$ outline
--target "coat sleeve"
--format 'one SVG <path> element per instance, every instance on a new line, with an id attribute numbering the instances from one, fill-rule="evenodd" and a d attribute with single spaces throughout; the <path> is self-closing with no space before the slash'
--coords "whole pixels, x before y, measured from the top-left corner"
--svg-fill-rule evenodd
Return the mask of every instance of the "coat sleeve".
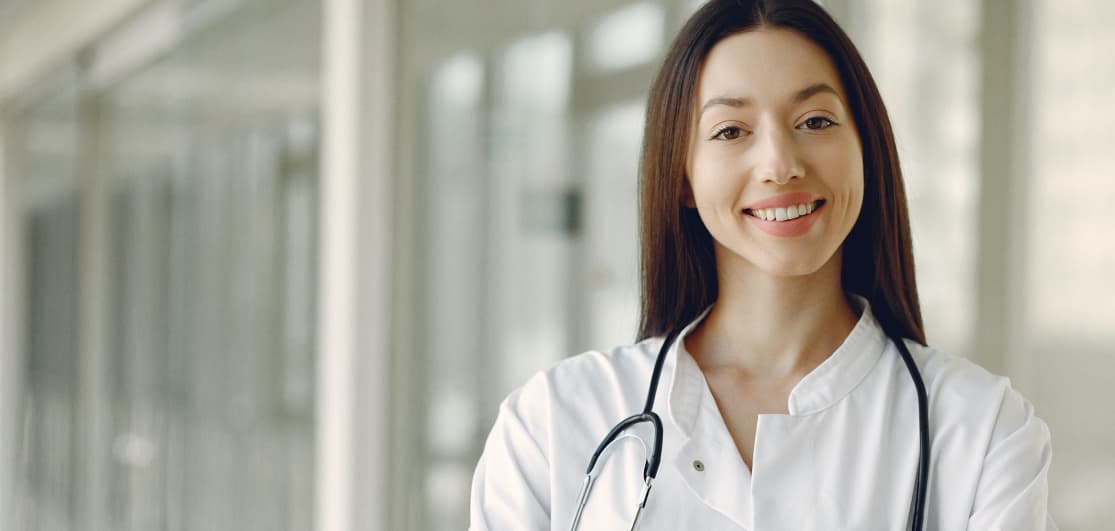
<path id="1" fill-rule="evenodd" d="M 476 468 L 473 479 L 470 506 L 470 531 L 502 530 L 543 531 L 550 529 L 550 470 L 548 456 L 549 409 L 545 395 L 544 382 L 541 373 L 503 401 Z"/>
<path id="2" fill-rule="evenodd" d="M 1056 531 L 1057 527 L 1048 511 L 1048 473 L 1052 457 L 1050 432 L 1046 424 L 1034 414 L 1033 406 L 1016 391 L 1008 387 L 1004 396 L 984 461 L 967 528 L 974 530 L 1039 530 Z"/>

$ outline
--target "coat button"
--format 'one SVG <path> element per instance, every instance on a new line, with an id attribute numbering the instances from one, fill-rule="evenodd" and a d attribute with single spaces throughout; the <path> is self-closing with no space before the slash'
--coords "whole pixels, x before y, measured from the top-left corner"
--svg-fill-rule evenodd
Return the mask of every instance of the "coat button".
<path id="1" fill-rule="evenodd" d="M 696 471 L 700 472 L 704 471 L 705 467 L 705 466 L 702 461 L 698 460 L 694 460 L 692 463 L 693 467 Z"/>

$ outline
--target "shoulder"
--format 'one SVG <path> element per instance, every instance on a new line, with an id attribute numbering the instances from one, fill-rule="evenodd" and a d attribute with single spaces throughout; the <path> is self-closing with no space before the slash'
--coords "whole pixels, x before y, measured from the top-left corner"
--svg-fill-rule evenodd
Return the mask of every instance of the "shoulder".
<path id="1" fill-rule="evenodd" d="M 992 373 L 969 359 L 928 346 L 921 345 L 909 340 L 905 341 L 921 373 L 928 392 L 946 401 L 978 402 L 996 401 L 1011 390 L 1010 380 L 1006 377 Z"/>
<path id="2" fill-rule="evenodd" d="M 1047 425 L 1036 415 L 1033 405 L 1014 387 L 1008 377 L 995 374 L 966 358 L 908 341 L 906 342 L 922 374 L 929 397 L 932 423 L 939 432 L 967 445 L 981 441 L 988 452 L 1010 436 L 1013 441 L 1036 451 L 1048 451 L 1050 436 Z"/>
<path id="3" fill-rule="evenodd" d="M 974 405 L 984 403 L 989 406 L 1000 406 L 1015 409 L 1032 407 L 1019 391 L 1014 388 L 1009 377 L 993 373 L 969 359 L 930 347 L 907 341 L 908 346 L 923 375 L 927 389 L 934 392 L 944 400 L 968 403 Z"/>
<path id="4" fill-rule="evenodd" d="M 551 407 L 556 403 L 574 403 L 589 404 L 595 407 L 602 403 L 616 403 L 618 396 L 632 395 L 637 388 L 643 394 L 661 342 L 661 338 L 652 338 L 633 344 L 619 345 L 607 350 L 591 350 L 566 358 L 538 371 L 522 386 L 511 393 L 504 402 L 504 407 Z"/>
<path id="5" fill-rule="evenodd" d="M 579 470 L 583 456 L 590 454 L 600 437 L 621 419 L 641 410 L 646 393 L 647 384 L 660 341 L 648 340 L 634 345 L 618 346 L 606 351 L 587 351 L 555 363 L 537 372 L 502 401 L 484 451 L 494 456 L 533 455 L 539 463 L 546 462 L 550 468 L 557 467 Z"/>
<path id="6" fill-rule="evenodd" d="M 597 439 L 618 421 L 641 410 L 645 401 L 649 379 L 662 339 L 652 338 L 638 343 L 618 346 L 603 351 L 597 350 L 587 351 L 557 362 L 537 372 L 523 385 L 510 393 L 500 406 L 499 417 L 522 419 L 522 428 L 536 435 L 544 446 L 546 441 L 554 442 L 554 437 L 560 437 L 564 446 Z M 663 368 L 663 380 L 669 375 L 669 366 Z"/>

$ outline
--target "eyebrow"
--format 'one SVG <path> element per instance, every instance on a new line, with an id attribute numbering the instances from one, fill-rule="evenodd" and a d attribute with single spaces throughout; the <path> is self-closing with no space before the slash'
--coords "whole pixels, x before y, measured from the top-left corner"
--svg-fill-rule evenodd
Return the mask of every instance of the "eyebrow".
<path id="1" fill-rule="evenodd" d="M 799 103 L 808 99 L 819 93 L 830 93 L 839 99 L 840 97 L 837 91 L 829 85 L 824 83 L 816 83 L 798 91 L 794 95 L 792 99 L 792 103 Z M 724 105 L 732 107 L 739 108 L 751 105 L 754 101 L 749 98 L 744 97 L 718 96 L 710 99 L 702 106 L 700 114 L 702 115 L 709 108 L 716 105 Z"/>

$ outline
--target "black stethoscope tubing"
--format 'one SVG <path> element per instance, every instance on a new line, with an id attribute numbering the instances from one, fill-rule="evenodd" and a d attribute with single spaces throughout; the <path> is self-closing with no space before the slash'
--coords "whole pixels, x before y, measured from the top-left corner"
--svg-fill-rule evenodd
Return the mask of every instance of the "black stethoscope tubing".
<path id="1" fill-rule="evenodd" d="M 595 477 L 593 473 L 599 458 L 607 447 L 629 428 L 642 423 L 651 423 L 655 435 L 653 445 L 644 468 L 644 488 L 631 529 L 635 529 L 645 507 L 651 486 L 656 476 L 661 462 L 663 431 L 661 419 L 653 408 L 665 359 L 670 347 L 680 332 L 680 328 L 669 333 L 666 337 L 656 359 L 647 393 L 647 398 L 642 412 L 631 416 L 615 425 L 596 448 L 586 470 L 586 478 L 579 497 L 576 513 L 571 528 L 576 530 Z M 917 475 L 914 493 L 914 508 L 911 525 L 911 530 L 920 531 L 924 528 L 924 514 L 928 484 L 930 447 L 927 393 L 920 373 L 907 347 L 901 337 L 888 336 L 896 346 L 914 383 L 918 400 L 920 449 Z"/>

